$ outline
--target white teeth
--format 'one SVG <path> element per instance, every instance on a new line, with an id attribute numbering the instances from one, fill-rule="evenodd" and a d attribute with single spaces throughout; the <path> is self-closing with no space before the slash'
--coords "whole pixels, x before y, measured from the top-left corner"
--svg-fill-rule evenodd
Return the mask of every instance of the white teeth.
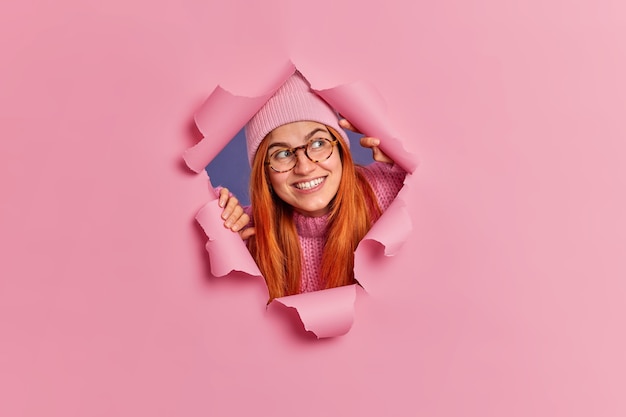
<path id="1" fill-rule="evenodd" d="M 295 185 L 296 188 L 305 190 L 313 188 L 320 184 L 324 181 L 324 178 L 318 178 L 307 182 L 297 183 Z"/>

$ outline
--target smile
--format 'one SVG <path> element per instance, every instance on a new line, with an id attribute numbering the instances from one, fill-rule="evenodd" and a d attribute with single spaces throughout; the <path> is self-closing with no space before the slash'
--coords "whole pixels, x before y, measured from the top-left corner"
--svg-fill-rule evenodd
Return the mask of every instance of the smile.
<path id="1" fill-rule="evenodd" d="M 320 177 L 322 178 L 317 178 L 310 181 L 297 183 L 293 186 L 301 190 L 308 190 L 316 187 L 325 181 L 325 177 Z"/>

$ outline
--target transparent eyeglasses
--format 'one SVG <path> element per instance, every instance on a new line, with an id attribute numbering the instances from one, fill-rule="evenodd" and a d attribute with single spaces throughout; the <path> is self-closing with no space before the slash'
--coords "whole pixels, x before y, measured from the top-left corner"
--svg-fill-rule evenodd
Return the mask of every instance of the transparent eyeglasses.
<path id="1" fill-rule="evenodd" d="M 281 148 L 274 151 L 270 154 L 266 162 L 275 172 L 280 173 L 288 172 L 296 166 L 297 160 L 296 152 L 302 149 L 309 160 L 315 163 L 318 163 L 329 159 L 333 152 L 337 139 L 318 138 L 310 140 L 307 144 L 292 148 Z"/>

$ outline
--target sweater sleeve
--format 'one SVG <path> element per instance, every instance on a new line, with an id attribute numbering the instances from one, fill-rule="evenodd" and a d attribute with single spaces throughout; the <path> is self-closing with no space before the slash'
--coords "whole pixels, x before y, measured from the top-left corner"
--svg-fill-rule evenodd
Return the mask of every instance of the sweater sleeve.
<path id="1" fill-rule="evenodd" d="M 377 198 L 380 208 L 384 211 L 389 207 L 403 186 L 405 178 L 407 173 L 399 166 L 395 164 L 389 164 L 381 162 L 375 162 L 369 165 L 359 168 L 372 188 Z"/>

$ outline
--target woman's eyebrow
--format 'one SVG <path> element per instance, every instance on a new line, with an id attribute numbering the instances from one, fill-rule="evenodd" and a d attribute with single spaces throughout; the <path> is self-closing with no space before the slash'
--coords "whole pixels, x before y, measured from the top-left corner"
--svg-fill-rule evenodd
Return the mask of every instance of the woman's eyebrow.
<path id="1" fill-rule="evenodd" d="M 268 149 L 270 149 L 274 147 L 279 147 L 288 148 L 292 147 L 290 145 L 284 142 L 274 142 L 268 146 Z"/>
<path id="2" fill-rule="evenodd" d="M 310 132 L 305 136 L 305 140 L 307 141 L 311 139 L 317 132 L 329 133 L 326 129 L 318 128 L 316 128 Z"/>
<path id="3" fill-rule="evenodd" d="M 311 139 L 316 133 L 320 132 L 330 134 L 327 129 L 320 128 L 316 128 L 310 132 L 306 135 L 305 136 L 305 142 Z M 285 142 L 274 142 L 268 146 L 268 150 L 274 147 L 278 147 L 291 148 L 291 145 Z"/>

